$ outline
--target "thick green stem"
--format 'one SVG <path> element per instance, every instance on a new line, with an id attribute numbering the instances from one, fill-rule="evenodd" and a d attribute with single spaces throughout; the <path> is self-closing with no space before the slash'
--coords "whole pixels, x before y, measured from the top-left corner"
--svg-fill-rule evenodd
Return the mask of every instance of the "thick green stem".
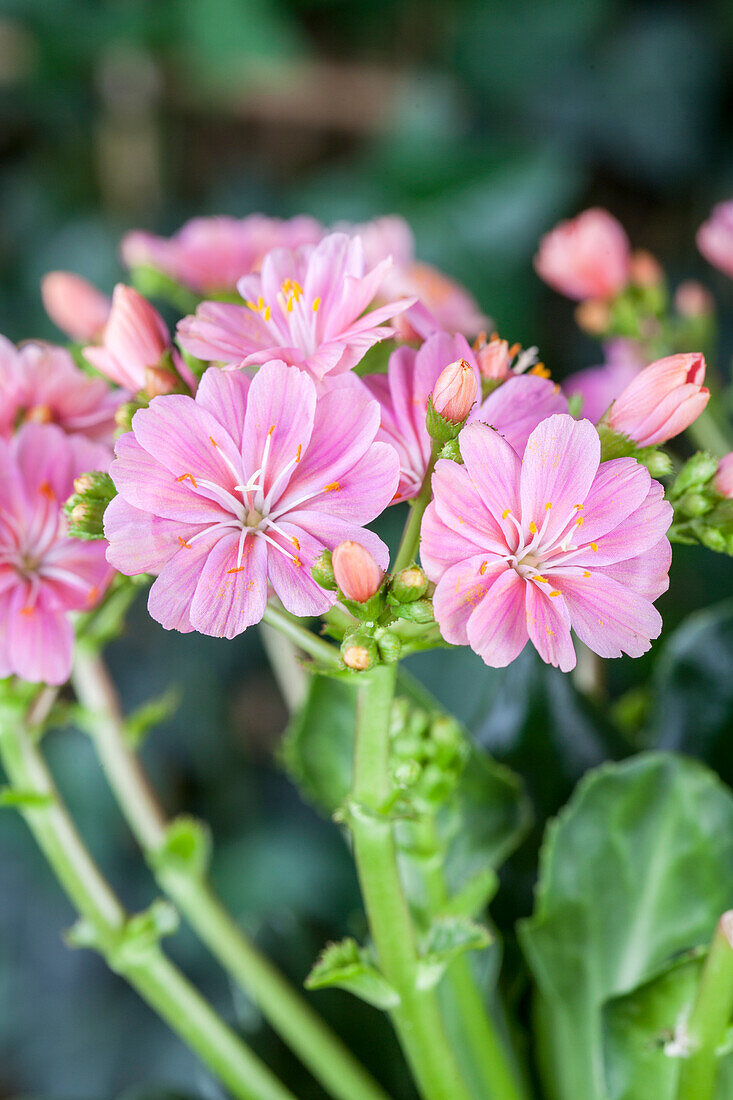
<path id="1" fill-rule="evenodd" d="M 474 977 L 469 960 L 461 955 L 451 963 L 443 979 L 443 987 L 451 1006 L 449 1011 L 456 1030 L 465 1041 L 481 1088 L 481 1100 L 525 1100 L 527 1095 L 507 1049 L 487 1011 L 483 998 Z M 415 824 L 415 832 L 421 851 L 432 853 L 432 858 L 421 859 L 420 873 L 430 913 L 438 913 L 446 907 L 449 901 L 434 816 L 426 816 Z"/>
<path id="2" fill-rule="evenodd" d="M 383 810 L 391 794 L 389 767 L 389 730 L 397 667 L 384 665 L 363 674 L 358 697 L 354 776 L 349 818 L 357 869 L 372 937 L 382 972 L 399 996 L 399 1004 L 392 1012 L 393 1021 L 422 1096 L 427 1100 L 470 1100 L 470 1093 L 462 1077 L 444 1028 L 435 989 L 421 989 L 418 985 L 418 950 L 413 922 L 399 874 L 393 826 Z"/>
<path id="3" fill-rule="evenodd" d="M 717 1053 L 733 1014 L 733 909 L 721 917 L 703 968 L 695 1002 L 685 1028 L 686 1043 L 691 1053 L 681 1062 L 677 1094 L 677 1100 L 713 1100 L 719 1061 Z"/>
<path id="4" fill-rule="evenodd" d="M 422 518 L 431 498 L 432 490 L 431 480 L 440 449 L 438 445 L 433 443 L 431 456 L 420 491 L 410 504 L 410 513 L 404 530 L 393 566 L 393 570 L 395 574 L 407 567 L 416 559 L 419 543 Z"/>
<path id="5" fill-rule="evenodd" d="M 122 948 L 128 917 L 90 856 L 56 790 L 44 760 L 19 718 L 5 713 L 0 734 L 0 757 L 10 782 L 17 791 L 35 796 L 35 804 L 20 805 L 22 814 L 62 888 L 91 931 L 94 945 L 187 1044 L 189 1045 L 239 1100 L 294 1100 L 293 1096 L 220 1018 L 155 944 L 126 955 Z"/>
<path id="6" fill-rule="evenodd" d="M 90 714 L 89 727 L 103 766 L 127 822 L 148 857 L 161 889 L 173 900 L 197 934 L 232 977 L 258 1005 L 271 1024 L 332 1096 L 342 1100 L 385 1100 L 385 1094 L 278 971 L 254 947 L 215 894 L 200 871 L 168 866 L 157 857 L 164 845 L 168 823 L 126 738 L 116 693 L 100 656 L 79 644 L 72 680 L 79 700 Z"/>
<path id="7" fill-rule="evenodd" d="M 338 667 L 340 662 L 339 653 L 336 648 L 303 627 L 295 620 L 291 618 L 285 613 L 268 604 L 263 617 L 263 622 L 275 628 L 292 641 L 299 648 L 319 661 Z"/>

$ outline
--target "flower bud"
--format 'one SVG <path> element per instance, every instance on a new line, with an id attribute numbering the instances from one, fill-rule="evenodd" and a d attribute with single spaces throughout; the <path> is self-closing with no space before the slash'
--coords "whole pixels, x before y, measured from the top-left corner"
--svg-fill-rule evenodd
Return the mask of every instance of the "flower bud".
<path id="1" fill-rule="evenodd" d="M 507 340 L 501 339 L 494 334 L 489 341 L 478 348 L 476 356 L 482 378 L 494 379 L 500 381 L 506 379 L 509 375 L 513 357 Z"/>
<path id="2" fill-rule="evenodd" d="M 679 315 L 688 318 L 697 318 L 711 316 L 715 311 L 715 302 L 710 292 L 700 283 L 694 280 L 686 280 L 677 287 L 674 298 L 675 307 Z"/>
<path id="3" fill-rule="evenodd" d="M 698 490 L 707 486 L 716 473 L 718 464 L 715 458 L 705 452 L 697 452 L 686 461 L 679 471 L 670 490 L 670 498 L 679 496 L 691 489 Z"/>
<path id="4" fill-rule="evenodd" d="M 344 639 L 341 649 L 342 659 L 346 667 L 355 671 L 365 671 L 372 667 L 378 661 L 378 654 L 376 645 L 373 639 L 367 635 L 351 634 Z"/>
<path id="5" fill-rule="evenodd" d="M 476 400 L 477 392 L 477 381 L 471 364 L 466 359 L 460 359 L 445 367 L 436 381 L 432 394 L 432 404 L 436 413 L 451 424 L 461 424 L 467 417 Z"/>
<path id="6" fill-rule="evenodd" d="M 165 323 L 154 307 L 133 288 L 119 283 L 115 288 L 110 316 L 105 327 L 101 347 L 86 347 L 83 354 L 93 366 L 112 381 L 136 394 L 146 388 L 146 373 L 149 368 L 167 367 L 168 363 L 160 364 L 170 349 L 170 337 Z"/>
<path id="7" fill-rule="evenodd" d="M 664 282 L 664 271 L 655 257 L 646 250 L 640 249 L 634 251 L 629 261 L 629 278 L 631 282 L 640 287 L 654 287 Z"/>
<path id="8" fill-rule="evenodd" d="M 45 310 L 53 323 L 74 341 L 87 343 L 96 342 L 100 340 L 112 306 L 110 299 L 82 277 L 69 272 L 56 271 L 46 274 L 41 283 L 41 294 Z"/>
<path id="9" fill-rule="evenodd" d="M 318 558 L 311 569 L 311 574 L 316 583 L 323 588 L 334 592 L 338 586 L 335 579 L 332 561 L 332 555 L 330 551 L 324 550 Z"/>
<path id="10" fill-rule="evenodd" d="M 722 496 L 733 500 L 733 452 L 730 452 L 720 460 L 714 479 L 714 485 L 717 492 Z"/>
<path id="11" fill-rule="evenodd" d="M 656 361 L 639 373 L 611 406 L 606 418 L 608 425 L 616 432 L 627 436 L 641 447 L 660 445 L 685 430 L 701 413 L 709 400 L 709 390 L 703 386 L 706 366 L 704 357 L 698 353 L 673 355 Z"/>
<path id="12" fill-rule="evenodd" d="M 590 335 L 595 336 L 601 335 L 608 330 L 611 318 L 610 310 L 606 302 L 595 299 L 589 299 L 579 303 L 575 311 L 575 318 L 578 325 L 581 329 Z"/>
<path id="13" fill-rule="evenodd" d="M 384 574 L 368 550 L 355 541 L 349 540 L 339 544 L 333 552 L 332 559 L 333 572 L 338 587 L 346 598 L 357 603 L 364 603 L 377 593 L 381 585 Z"/>
<path id="14" fill-rule="evenodd" d="M 549 285 L 569 298 L 579 300 L 612 298 L 625 287 L 629 279 L 630 251 L 628 239 L 622 225 L 610 214 L 601 208 L 592 208 L 571 219 L 561 223 L 541 240 L 534 264 L 537 274 Z"/>
<path id="15" fill-rule="evenodd" d="M 381 659 L 386 663 L 396 663 L 400 658 L 402 650 L 402 644 L 400 639 L 396 634 L 391 631 L 387 630 L 378 639 L 378 648 Z"/>
<path id="16" fill-rule="evenodd" d="M 65 502 L 64 509 L 68 524 L 68 532 L 71 537 L 87 540 L 103 539 L 103 515 L 108 505 L 116 494 L 116 488 L 109 474 L 99 471 L 92 471 L 77 477 L 74 481 L 74 494 Z"/>
<path id="17" fill-rule="evenodd" d="M 404 569 L 394 577 L 390 587 L 390 597 L 398 603 L 410 603 L 424 596 L 428 586 L 428 580 L 422 569 L 415 565 Z"/>

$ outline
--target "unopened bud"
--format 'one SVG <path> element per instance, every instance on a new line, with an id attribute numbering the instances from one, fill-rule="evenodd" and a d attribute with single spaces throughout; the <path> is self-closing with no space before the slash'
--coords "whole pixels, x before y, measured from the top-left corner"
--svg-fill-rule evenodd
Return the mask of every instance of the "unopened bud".
<path id="1" fill-rule="evenodd" d="M 477 349 L 476 356 L 482 378 L 498 380 L 505 380 L 509 375 L 513 357 L 507 340 L 501 339 L 494 334 L 489 341 Z"/>
<path id="2" fill-rule="evenodd" d="M 608 329 L 610 322 L 610 311 L 608 306 L 604 301 L 596 299 L 589 299 L 580 303 L 575 311 L 575 318 L 578 325 L 581 329 L 590 335 L 601 335 Z"/>
<path id="3" fill-rule="evenodd" d="M 341 648 L 341 655 L 345 666 L 354 671 L 366 671 L 374 665 L 378 659 L 377 647 L 373 639 L 367 635 L 353 634 L 345 638 Z"/>
<path id="4" fill-rule="evenodd" d="M 72 537 L 88 540 L 100 539 L 104 537 L 103 526 L 103 515 L 108 505 L 116 494 L 116 488 L 109 474 L 97 470 L 78 476 L 74 482 L 75 493 L 65 502 L 64 509 L 68 523 L 68 533 Z"/>
<path id="5" fill-rule="evenodd" d="M 690 490 L 683 495 L 681 499 L 677 502 L 676 507 L 686 518 L 699 518 L 712 510 L 713 504 L 705 494 Z"/>
<path id="6" fill-rule="evenodd" d="M 335 579 L 332 561 L 332 555 L 330 551 L 324 550 L 318 558 L 311 569 L 311 575 L 318 585 L 330 591 L 335 591 L 338 586 Z"/>
<path id="7" fill-rule="evenodd" d="M 147 396 L 151 399 L 157 396 L 166 395 L 177 392 L 181 386 L 180 379 L 175 372 L 167 367 L 166 366 L 145 367 L 145 384 L 144 389 Z"/>
<path id="8" fill-rule="evenodd" d="M 410 603 L 424 596 L 428 585 L 428 580 L 424 572 L 417 566 L 411 566 L 398 573 L 394 578 L 390 587 L 390 597 L 398 603 Z"/>
<path id="9" fill-rule="evenodd" d="M 399 618 L 421 624 L 426 624 L 432 622 L 434 618 L 433 606 L 431 601 L 426 598 L 421 598 L 409 603 L 393 607 L 393 612 Z"/>
<path id="10" fill-rule="evenodd" d="M 477 382 L 473 368 L 467 360 L 461 358 L 445 367 L 436 381 L 432 395 L 432 404 L 435 412 L 445 420 L 454 425 L 464 422 L 477 398 Z"/>
<path id="11" fill-rule="evenodd" d="M 112 301 L 86 280 L 70 272 L 56 271 L 46 275 L 41 282 L 41 293 L 45 309 L 52 321 L 65 333 L 77 342 L 97 342 L 101 337 L 111 309 Z"/>
<path id="12" fill-rule="evenodd" d="M 664 281 L 664 272 L 656 258 L 648 250 L 638 249 L 631 255 L 629 273 L 630 281 L 639 287 L 650 287 L 658 285 Z"/>
<path id="13" fill-rule="evenodd" d="M 691 489 L 698 489 L 708 484 L 719 468 L 717 461 L 713 456 L 704 452 L 698 452 L 685 462 L 676 477 L 670 493 L 671 496 L 678 497 Z"/>
<path id="14" fill-rule="evenodd" d="M 378 647 L 380 656 L 385 663 L 394 663 L 399 660 L 402 652 L 402 644 L 400 638 L 391 631 L 387 630 L 378 638 Z"/>
<path id="15" fill-rule="evenodd" d="M 715 475 L 714 483 L 716 491 L 722 496 L 733 500 L 733 452 L 730 452 L 719 461 Z"/>
<path id="16" fill-rule="evenodd" d="M 675 308 L 680 315 L 687 318 L 696 318 L 709 316 L 715 312 L 715 301 L 710 292 L 700 283 L 694 280 L 686 280 L 680 284 L 675 292 L 674 299 Z"/>
<path id="17" fill-rule="evenodd" d="M 346 598 L 357 603 L 364 603 L 377 593 L 381 585 L 384 574 L 368 550 L 355 541 L 349 540 L 339 544 L 333 552 L 332 558 L 333 572 L 338 587 Z"/>

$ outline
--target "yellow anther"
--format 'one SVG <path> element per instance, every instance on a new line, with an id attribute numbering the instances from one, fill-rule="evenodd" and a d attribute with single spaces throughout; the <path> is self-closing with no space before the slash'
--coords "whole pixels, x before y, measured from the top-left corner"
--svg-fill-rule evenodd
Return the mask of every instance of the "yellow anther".
<path id="1" fill-rule="evenodd" d="M 302 450 L 302 446 L 303 445 L 299 444 L 298 445 L 296 453 L 296 460 L 295 458 L 296 463 L 299 463 L 301 459 Z"/>
<path id="2" fill-rule="evenodd" d="M 191 549 L 191 544 L 185 540 L 182 536 L 178 535 L 178 542 L 182 548 Z"/>
<path id="3" fill-rule="evenodd" d="M 312 307 L 313 312 L 317 312 L 320 306 L 321 298 L 317 297 L 313 302 Z"/>
<path id="4" fill-rule="evenodd" d="M 251 310 L 257 312 L 259 311 L 256 303 L 249 299 L 247 299 L 246 302 L 247 307 Z"/>
<path id="5" fill-rule="evenodd" d="M 536 534 L 538 529 L 536 523 L 532 520 L 529 525 L 529 530 L 532 534 Z"/>
<path id="6" fill-rule="evenodd" d="M 267 436 L 272 436 L 275 430 L 276 425 L 272 425 L 269 429 L 267 434 L 269 435 Z"/>
<path id="7" fill-rule="evenodd" d="M 538 362 L 529 371 L 530 374 L 544 378 L 550 378 L 550 370 L 542 362 Z"/>
<path id="8" fill-rule="evenodd" d="M 211 443 L 214 447 L 218 447 L 218 443 L 217 442 L 213 437 L 214 436 L 209 435 L 209 438 Z"/>
<path id="9" fill-rule="evenodd" d="M 484 561 L 481 565 L 479 569 L 479 574 L 484 575 L 486 571 L 488 566 L 488 562 Z"/>
<path id="10" fill-rule="evenodd" d="M 584 510 L 584 504 L 580 503 L 574 504 L 574 509 L 579 510 Z"/>
<path id="11" fill-rule="evenodd" d="M 340 482 L 332 482 L 325 486 L 323 491 L 326 492 L 338 491 L 340 488 Z"/>
<path id="12" fill-rule="evenodd" d="M 246 566 L 242 565 L 242 566 L 237 567 L 226 570 L 226 574 L 235 574 L 240 572 L 244 570 Z"/>
<path id="13" fill-rule="evenodd" d="M 576 525 L 577 527 L 581 527 L 583 525 L 584 521 L 583 517 L 578 517 L 576 521 Z"/>
<path id="14" fill-rule="evenodd" d="M 257 302 L 257 309 L 261 311 L 264 307 L 264 300 L 262 296 L 259 296 Z"/>
<path id="15" fill-rule="evenodd" d="M 552 502 L 547 502 L 544 507 L 545 507 L 545 510 L 550 510 L 553 506 Z"/>
<path id="16" fill-rule="evenodd" d="M 299 540 L 294 535 L 291 539 L 291 540 L 296 549 L 296 550 L 300 551 L 300 545 Z"/>
<path id="17" fill-rule="evenodd" d="M 543 575 L 536 574 L 532 579 L 538 582 L 543 583 L 549 583 L 546 577 L 542 576 Z"/>
<path id="18" fill-rule="evenodd" d="M 583 575 L 584 578 L 589 578 L 591 575 L 590 571 L 586 570 L 584 570 L 582 575 Z"/>
<path id="19" fill-rule="evenodd" d="M 288 298 L 286 307 L 288 312 L 292 312 L 294 305 L 294 297 L 292 296 Z"/>
<path id="20" fill-rule="evenodd" d="M 590 546 L 593 552 L 597 552 L 598 550 L 598 545 L 594 542 L 590 542 Z"/>
<path id="21" fill-rule="evenodd" d="M 294 556 L 293 561 L 294 565 L 299 568 L 303 565 L 299 558 L 295 557 Z"/>
<path id="22" fill-rule="evenodd" d="M 508 508 L 502 512 L 502 519 L 506 519 L 510 514 L 511 510 Z"/>
<path id="23" fill-rule="evenodd" d="M 271 315 L 271 309 L 269 305 L 264 309 L 263 318 L 265 322 L 269 322 Z"/>
<path id="24" fill-rule="evenodd" d="M 194 488 L 197 488 L 197 483 L 193 475 L 187 472 L 183 474 L 176 478 L 176 482 L 181 482 L 187 479 L 189 480 Z"/>
<path id="25" fill-rule="evenodd" d="M 561 595 L 561 592 L 558 590 L 554 590 L 549 593 L 550 598 L 551 597 L 557 597 Z"/>

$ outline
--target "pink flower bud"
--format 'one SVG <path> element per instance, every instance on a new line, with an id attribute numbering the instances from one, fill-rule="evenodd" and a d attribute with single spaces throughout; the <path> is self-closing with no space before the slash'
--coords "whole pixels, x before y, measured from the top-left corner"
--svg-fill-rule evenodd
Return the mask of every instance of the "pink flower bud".
<path id="1" fill-rule="evenodd" d="M 733 452 L 730 452 L 720 460 L 714 479 L 715 488 L 719 494 L 733 500 Z"/>
<path id="2" fill-rule="evenodd" d="M 629 267 L 629 280 L 640 287 L 654 287 L 664 282 L 664 271 L 655 257 L 646 250 L 640 249 L 634 251 L 631 257 Z"/>
<path id="3" fill-rule="evenodd" d="M 495 335 L 488 341 L 481 346 L 476 353 L 477 360 L 482 377 L 501 381 L 506 379 L 509 375 L 513 356 L 507 341 Z M 515 347 L 514 352 L 519 349 Z"/>
<path id="4" fill-rule="evenodd" d="M 541 239 L 534 265 L 537 273 L 546 283 L 569 298 L 580 300 L 589 298 L 606 299 L 612 297 L 624 288 L 629 279 L 630 249 L 628 239 L 622 225 L 610 214 L 601 208 L 592 208 L 561 224 Z"/>
<path id="5" fill-rule="evenodd" d="M 384 574 L 371 554 L 357 542 L 349 540 L 341 543 L 333 550 L 332 561 L 333 571 L 337 585 L 346 598 L 363 604 L 374 595 L 380 587 Z"/>
<path id="6" fill-rule="evenodd" d="M 105 328 L 101 347 L 88 347 L 84 349 L 84 354 L 91 364 L 115 383 L 134 392 L 138 392 L 146 387 L 148 368 L 157 368 L 163 355 L 170 349 L 170 337 L 164 321 L 151 304 L 134 289 L 119 283 L 114 290 L 111 312 Z"/>
<path id="7" fill-rule="evenodd" d="M 440 374 L 435 384 L 432 394 L 432 400 L 435 411 L 446 420 L 454 424 L 460 424 L 466 419 L 477 397 L 477 380 L 471 365 L 466 359 L 461 359 L 447 365 Z"/>
<path id="8" fill-rule="evenodd" d="M 733 279 L 733 199 L 715 206 L 710 217 L 699 229 L 696 238 L 697 245 L 702 255 L 712 264 Z"/>
<path id="9" fill-rule="evenodd" d="M 83 278 L 70 272 L 55 271 L 48 273 L 41 281 L 41 292 L 44 308 L 54 324 L 73 340 L 80 342 L 94 342 L 100 339 L 111 310 L 111 300 Z"/>
<path id="10" fill-rule="evenodd" d="M 678 286 L 674 296 L 674 303 L 677 311 L 682 317 L 695 318 L 709 316 L 715 312 L 715 302 L 710 292 L 700 283 L 694 280 L 686 280 Z"/>
<path id="11" fill-rule="evenodd" d="M 635 377 L 612 405 L 608 414 L 608 423 L 615 431 L 626 435 L 640 446 L 657 446 L 684 431 L 701 414 L 709 399 L 709 390 L 703 386 L 706 364 L 702 353 L 673 355 L 659 360 L 646 367 Z"/>

